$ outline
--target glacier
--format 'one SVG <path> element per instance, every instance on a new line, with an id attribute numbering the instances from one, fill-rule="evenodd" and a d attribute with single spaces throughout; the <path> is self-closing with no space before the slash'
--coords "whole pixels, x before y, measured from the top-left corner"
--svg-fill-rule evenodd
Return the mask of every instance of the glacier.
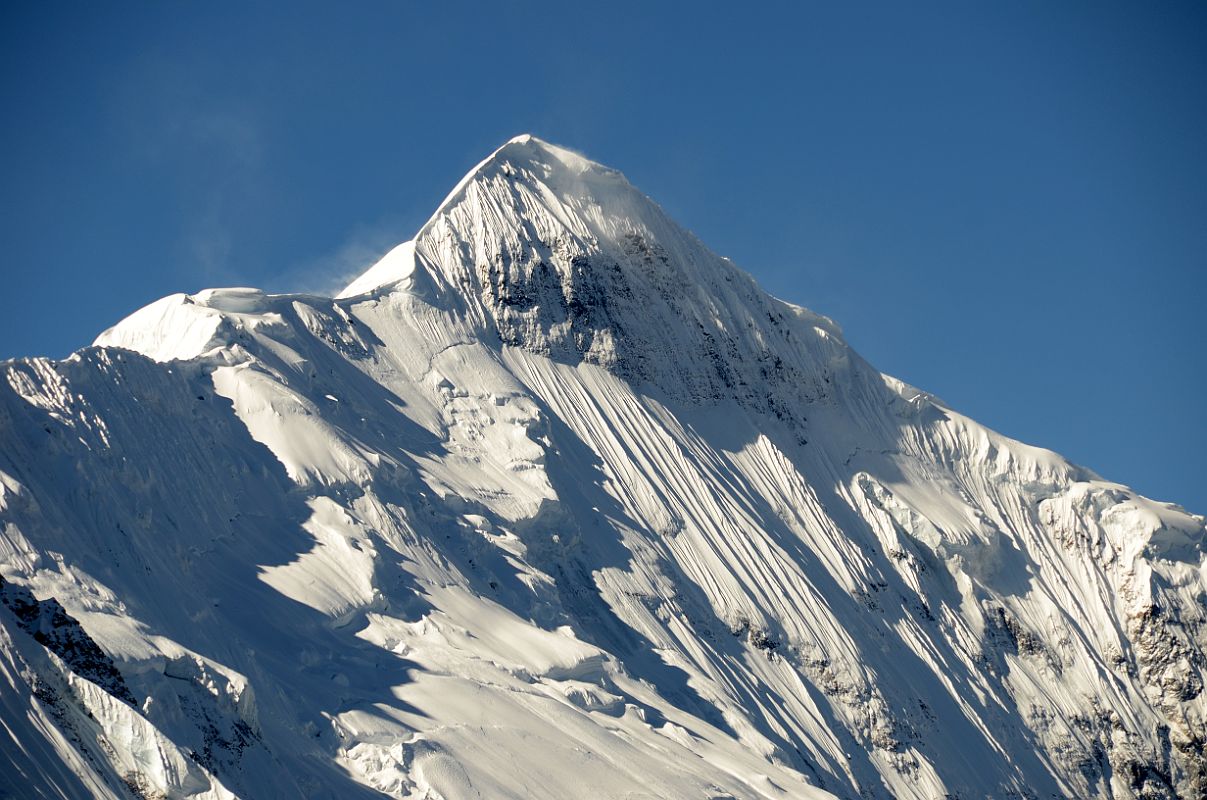
<path id="1" fill-rule="evenodd" d="M 765 294 L 745 271 L 711 251 L 614 170 L 528 135 L 494 151 L 456 186 L 421 230 L 333 298 L 232 288 L 169 296 L 131 315 L 68 358 L 0 362 L 0 796 L 40 798 L 754 798 L 1207 797 L 1207 530 L 1203 516 L 1145 498 L 1051 452 L 1003 437 L 861 359 L 832 320 Z"/>

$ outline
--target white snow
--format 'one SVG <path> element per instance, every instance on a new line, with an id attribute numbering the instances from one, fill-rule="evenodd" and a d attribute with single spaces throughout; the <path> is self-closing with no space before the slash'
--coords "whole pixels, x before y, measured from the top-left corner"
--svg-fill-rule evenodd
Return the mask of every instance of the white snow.
<path id="1" fill-rule="evenodd" d="M 169 297 L 133 314 L 66 361 L 16 360 L 0 366 L 0 575 L 43 599 L 54 597 L 111 658 L 140 704 L 135 710 L 88 681 L 18 627 L 16 612 L 0 606 L 0 791 L 44 797 L 130 797 L 125 780 L 170 797 L 624 798 L 685 797 L 1193 796 L 1204 791 L 1205 519 L 1137 495 L 1049 452 L 1004 438 L 861 360 L 832 321 L 765 295 L 746 273 L 708 250 L 615 171 L 531 136 L 511 140 L 470 172 L 411 241 L 399 246 L 332 300 L 229 288 Z"/>
<path id="2" fill-rule="evenodd" d="M 414 241 L 409 241 L 396 246 L 372 267 L 343 289 L 336 297 L 343 298 L 364 294 L 386 285 L 398 283 L 410 277 L 415 268 Z"/>

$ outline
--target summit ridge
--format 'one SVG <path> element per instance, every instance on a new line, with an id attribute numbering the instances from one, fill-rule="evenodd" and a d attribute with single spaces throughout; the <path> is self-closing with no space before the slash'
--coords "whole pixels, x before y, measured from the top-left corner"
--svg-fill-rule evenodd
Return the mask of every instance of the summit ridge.
<path id="1" fill-rule="evenodd" d="M 848 359 L 848 352 L 835 325 L 823 317 L 766 296 L 748 274 L 709 250 L 617 171 L 526 134 L 510 140 L 466 175 L 412 242 L 399 247 L 340 294 L 343 298 L 374 289 L 379 278 L 406 277 L 410 286 L 435 287 L 436 301 L 461 312 L 480 336 L 497 335 L 504 343 L 556 358 L 598 364 L 681 397 L 736 397 L 769 410 L 776 397 L 753 388 L 772 381 L 823 397 L 829 362 Z M 794 342 L 789 340 L 788 317 L 807 322 Z"/>

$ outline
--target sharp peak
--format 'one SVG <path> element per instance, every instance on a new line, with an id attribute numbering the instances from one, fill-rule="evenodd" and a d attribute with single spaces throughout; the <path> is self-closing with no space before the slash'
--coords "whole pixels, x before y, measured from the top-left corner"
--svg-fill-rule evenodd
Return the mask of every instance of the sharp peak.
<path id="1" fill-rule="evenodd" d="M 522 170 L 541 182 L 553 185 L 571 180 L 577 183 L 587 177 L 602 180 L 612 184 L 630 185 L 620 171 L 599 163 L 572 149 L 551 143 L 526 132 L 511 138 L 466 173 L 440 205 L 434 217 L 457 199 L 468 185 L 478 178 L 486 179 L 507 168 Z"/>
<path id="2" fill-rule="evenodd" d="M 631 184 L 620 171 L 600 164 L 567 147 L 557 146 L 528 133 L 509 139 L 469 171 L 453 188 L 413 238 L 414 245 L 402 268 L 388 267 L 385 262 L 399 261 L 389 255 L 343 290 L 341 297 L 365 291 L 404 274 L 411 275 L 415 258 L 425 256 L 447 272 L 464 270 L 465 253 L 447 253 L 439 257 L 428 251 L 449 237 L 484 250 L 469 259 L 475 263 L 494 256 L 500 242 L 519 253 L 524 239 L 540 248 L 566 238 L 621 250 L 630 234 L 669 244 L 674 240 L 695 239 L 670 219 L 655 202 Z"/>
<path id="3" fill-rule="evenodd" d="M 567 167 L 581 169 L 598 169 L 610 172 L 616 171 L 591 160 L 582 154 L 565 146 L 557 145 L 530 134 L 526 133 L 512 138 L 494 151 L 482 164 L 488 164 L 500 158 L 530 158 L 534 156 L 552 157 Z"/>
<path id="4" fill-rule="evenodd" d="M 621 216 L 650 216 L 650 208 L 657 214 L 663 214 L 653 201 L 632 185 L 620 171 L 594 161 L 571 149 L 550 143 L 531 134 L 521 134 L 509 140 L 476 165 L 456 184 L 414 238 L 418 241 L 436 224 L 468 200 L 472 203 L 501 203 L 507 207 L 502 218 L 517 213 L 512 200 L 502 201 L 503 196 L 516 196 L 516 192 L 526 192 L 533 202 L 553 210 L 554 215 L 564 220 L 567 211 L 573 216 L 582 214 L 584 206 L 593 205 Z M 569 212 L 567 203 L 576 209 Z"/>
<path id="5" fill-rule="evenodd" d="M 530 133 L 524 133 L 513 137 L 498 149 L 500 150 L 510 145 L 519 145 L 534 144 L 538 146 L 542 146 L 549 147 L 550 143 Z"/>

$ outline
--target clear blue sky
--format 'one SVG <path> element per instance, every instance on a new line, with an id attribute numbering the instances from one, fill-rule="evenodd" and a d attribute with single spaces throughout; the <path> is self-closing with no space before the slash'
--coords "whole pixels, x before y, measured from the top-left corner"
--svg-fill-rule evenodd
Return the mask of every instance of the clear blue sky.
<path id="1" fill-rule="evenodd" d="M 712 247 L 750 270 L 770 292 L 835 317 L 866 358 L 1008 435 L 1048 447 L 1146 493 L 1207 513 L 1207 5 L 1197 2 L 655 4 L 651 3 L 50 3 L 13 0 L 0 10 L 0 165 L 0 238 L 3 242 L 0 356 L 65 355 L 135 308 L 166 294 L 218 285 L 256 285 L 272 290 L 323 289 L 415 230 L 464 171 L 511 135 L 529 131 L 617 167 Z"/>

